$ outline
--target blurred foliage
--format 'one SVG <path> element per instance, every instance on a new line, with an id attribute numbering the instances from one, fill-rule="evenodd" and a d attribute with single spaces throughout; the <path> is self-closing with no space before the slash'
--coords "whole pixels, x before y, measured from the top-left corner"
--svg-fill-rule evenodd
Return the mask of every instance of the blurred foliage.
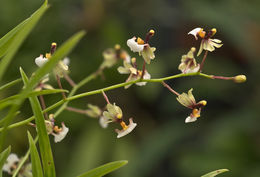
<path id="1" fill-rule="evenodd" d="M 259 49 L 260 33 L 260 1 L 226 0 L 213 1 L 205 0 L 148 0 L 139 1 L 135 0 L 50 0 L 51 7 L 21 48 L 4 78 L 5 82 L 19 78 L 19 66 L 22 66 L 26 73 L 32 73 L 37 67 L 34 63 L 34 59 L 40 54 L 48 51 L 51 42 L 55 41 L 59 44 L 80 29 L 86 29 L 88 33 L 71 55 L 71 77 L 77 82 L 89 74 L 95 71 L 102 61 L 102 51 L 107 48 L 112 47 L 117 43 L 129 51 L 126 47 L 126 40 L 134 35 L 142 37 L 151 27 L 157 32 L 150 42 L 157 48 L 156 59 L 147 67 L 153 78 L 161 77 L 178 73 L 177 67 L 183 54 L 187 52 L 192 46 L 199 47 L 199 43 L 186 34 L 195 27 L 203 27 L 207 30 L 215 26 L 218 30 L 215 38 L 222 39 L 224 46 L 209 54 L 204 69 L 204 73 L 228 76 L 243 74 L 247 75 L 248 81 L 243 84 L 236 84 L 232 82 L 219 80 L 211 80 L 195 77 L 178 79 L 167 82 L 179 92 L 185 92 L 194 87 L 194 94 L 197 100 L 204 99 L 208 100 L 208 105 L 203 111 L 200 120 L 191 124 L 184 124 L 184 120 L 188 114 L 188 110 L 176 102 L 175 96 L 159 85 L 151 83 L 142 88 L 134 86 L 127 90 L 119 89 L 107 92 L 111 102 L 115 102 L 122 107 L 126 118 L 133 116 L 138 125 L 134 132 L 118 141 L 113 127 L 103 130 L 95 119 L 91 119 L 84 116 L 69 112 L 64 112 L 58 117 L 58 121 L 63 121 L 71 128 L 68 137 L 60 143 L 53 145 L 52 143 L 58 176 L 70 177 L 111 161 L 125 159 L 129 161 L 128 165 L 110 175 L 116 177 L 133 177 L 174 176 L 188 177 L 199 176 L 216 169 L 226 168 L 231 171 L 218 176 L 244 177 L 260 177 L 260 148 L 259 113 L 260 85 L 258 79 L 260 74 Z M 0 35 L 2 36 L 28 16 L 43 2 L 39 0 L 2 0 L 0 8 L 1 13 L 0 20 Z M 10 131 L 7 143 L 12 145 L 12 151 L 22 156 L 28 147 L 26 127 L 21 127 Z M 126 77 L 118 75 L 116 67 L 105 71 L 105 80 L 99 78 L 85 86 L 80 91 L 92 90 L 124 81 Z M 88 103 L 98 104 L 104 107 L 105 103 L 101 95 L 95 95 L 70 103 L 71 106 L 85 109 Z M 26 102 L 17 121 L 31 116 L 30 108 Z M 6 97 L 14 92 L 22 86 L 7 90 L 0 98 Z M 51 96 L 45 96 L 48 105 L 55 102 Z M 65 90 L 71 88 L 64 83 Z M 53 85 L 57 87 L 54 79 L 52 79 Z M 133 57 L 138 55 L 130 53 Z"/>

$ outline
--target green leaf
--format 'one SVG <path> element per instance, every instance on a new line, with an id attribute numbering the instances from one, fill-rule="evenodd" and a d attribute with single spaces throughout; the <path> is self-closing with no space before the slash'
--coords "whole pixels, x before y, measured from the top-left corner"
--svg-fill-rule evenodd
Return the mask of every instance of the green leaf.
<path id="1" fill-rule="evenodd" d="M 9 48 L 12 50 L 8 50 L 8 51 L 1 61 L 0 66 L 0 81 L 1 81 L 5 72 L 8 67 L 9 64 L 16 53 L 23 42 L 30 33 L 41 17 L 47 9 L 48 7 L 47 2 L 49 1 L 45 0 L 44 4 L 33 14 L 26 20 L 26 23 L 25 23 L 21 26 L 19 31 L 15 36 L 12 41 L 11 43 L 10 41 Z"/>
<path id="2" fill-rule="evenodd" d="M 214 177 L 218 175 L 219 174 L 229 171 L 228 169 L 218 169 L 220 170 L 216 170 L 212 172 L 206 174 L 200 177 Z"/>
<path id="3" fill-rule="evenodd" d="M 56 176 L 54 163 L 52 153 L 51 147 L 48 134 L 46 128 L 45 121 L 44 117 L 42 113 L 41 106 L 36 96 L 31 96 L 29 99 L 35 118 L 36 126 L 39 138 L 39 142 L 40 152 L 42 160 L 43 166 L 44 176 L 53 177 L 55 177 Z M 22 69 L 21 67 L 20 70 L 21 76 L 25 86 L 27 86 L 27 85 L 29 82 L 28 78 Z"/>
<path id="4" fill-rule="evenodd" d="M 121 160 L 123 161 L 119 161 L 111 162 L 106 164 L 91 170 L 85 173 L 78 176 L 79 177 L 101 177 L 121 167 L 127 164 L 129 162 L 125 160 Z"/>
<path id="5" fill-rule="evenodd" d="M 19 79 L 17 79 L 6 84 L 0 87 L 0 91 L 2 91 L 12 86 L 17 84 L 18 83 L 22 81 L 20 77 Z"/>
<path id="6" fill-rule="evenodd" d="M 32 173 L 34 177 L 43 177 L 43 173 L 40 159 L 35 143 L 31 135 L 28 130 L 28 136 L 30 147 L 31 160 L 32 166 Z"/>
<path id="7" fill-rule="evenodd" d="M 23 27 L 27 22 L 29 20 L 27 19 L 23 21 L 18 25 L 10 31 L 0 39 L 0 58 L 5 55 L 10 46 L 17 34 Z"/>
<path id="8" fill-rule="evenodd" d="M 11 151 L 11 147 L 10 146 L 2 152 L 0 154 L 0 177 L 2 177 L 2 170 L 4 163 L 5 165 L 6 160 L 8 157 Z"/>

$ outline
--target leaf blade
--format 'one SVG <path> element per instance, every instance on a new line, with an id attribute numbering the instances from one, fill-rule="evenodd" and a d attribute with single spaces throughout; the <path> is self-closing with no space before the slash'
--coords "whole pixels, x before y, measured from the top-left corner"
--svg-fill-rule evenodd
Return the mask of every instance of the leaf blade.
<path id="1" fill-rule="evenodd" d="M 56 177 L 54 162 L 53 158 L 52 153 L 51 147 L 48 134 L 46 128 L 45 121 L 44 117 L 42 113 L 41 106 L 36 96 L 31 96 L 29 99 L 33 113 L 35 117 L 36 126 L 39 138 L 39 142 L 40 152 L 42 160 L 43 166 L 44 176 L 52 177 Z M 25 85 L 26 87 L 29 82 L 28 78 L 22 69 L 21 67 L 20 70 L 21 76 Z"/>
<path id="2" fill-rule="evenodd" d="M 200 177 L 214 177 L 218 175 L 219 174 L 229 171 L 228 169 L 218 169 L 220 170 L 216 170 L 206 174 Z"/>
<path id="3" fill-rule="evenodd" d="M 19 31 L 20 31 L 27 22 L 29 18 L 23 21 L 10 31 L 0 39 L 0 58 L 5 55 L 9 48 L 9 47 Z"/>
<path id="4" fill-rule="evenodd" d="M 85 173 L 78 176 L 79 177 L 101 177 L 121 167 L 127 164 L 129 162 L 125 160 L 121 160 L 123 161 L 116 161 L 108 163 L 96 168 L 89 171 Z"/>
<path id="5" fill-rule="evenodd" d="M 40 159 L 35 143 L 31 135 L 28 130 L 28 136 L 30 148 L 31 159 L 32 167 L 32 172 L 33 176 L 38 177 L 43 177 L 43 173 Z"/>

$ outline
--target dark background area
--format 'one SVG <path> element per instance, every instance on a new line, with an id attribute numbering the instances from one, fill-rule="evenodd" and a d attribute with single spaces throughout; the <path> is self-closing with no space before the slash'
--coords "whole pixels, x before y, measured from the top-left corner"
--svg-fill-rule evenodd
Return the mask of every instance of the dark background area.
<path id="1" fill-rule="evenodd" d="M 221 176 L 238 177 L 260 177 L 260 147 L 259 110 L 260 88 L 259 82 L 260 66 L 259 58 L 260 24 L 260 1 L 226 0 L 211 1 L 207 0 L 142 0 L 49 0 L 50 8 L 27 39 L 11 64 L 4 79 L 6 83 L 19 77 L 19 66 L 22 66 L 26 73 L 30 74 L 38 69 L 33 60 L 42 53 L 48 52 L 51 42 L 55 41 L 59 45 L 76 32 L 84 28 L 88 33 L 71 54 L 70 76 L 77 82 L 96 70 L 103 60 L 102 53 L 106 48 L 112 47 L 118 43 L 132 55 L 143 61 L 136 53 L 131 53 L 126 44 L 126 40 L 135 35 L 143 37 L 149 29 L 154 29 L 156 33 L 151 40 L 151 45 L 156 47 L 156 59 L 147 67 L 153 78 L 164 77 L 179 73 L 178 67 L 182 55 L 188 52 L 192 46 L 199 47 L 199 42 L 186 34 L 196 27 L 202 27 L 206 30 L 216 27 L 218 31 L 214 37 L 223 41 L 224 45 L 219 49 L 209 54 L 203 71 L 208 74 L 231 76 L 242 74 L 247 75 L 247 83 L 237 84 L 231 81 L 213 80 L 197 77 L 180 78 L 166 82 L 179 92 L 187 92 L 190 88 L 194 89 L 193 93 L 197 101 L 203 99 L 207 100 L 208 104 L 197 122 L 188 124 L 183 123 L 190 110 L 180 105 L 176 100 L 175 96 L 158 83 L 149 83 L 144 87 L 133 86 L 126 90 L 121 88 L 107 92 L 111 102 L 115 102 L 123 109 L 125 120 L 133 116 L 138 125 L 132 133 L 121 139 L 116 139 L 115 126 L 111 125 L 106 130 L 100 127 L 97 120 L 73 113 L 65 111 L 57 118 L 57 122 L 64 121 L 70 130 L 66 138 L 60 143 L 52 144 L 58 176 L 67 177 L 74 176 L 105 163 L 116 160 L 129 160 L 129 164 L 108 176 L 117 177 L 153 177 L 161 176 L 182 177 L 191 177 L 198 176 L 217 169 L 226 168 L 231 171 Z M 35 11 L 43 1 L 37 0 L 2 0 L 0 7 L 0 36 L 2 36 Z M 35 131 L 28 126 L 23 126 L 9 131 L 8 143 L 12 145 L 12 151 L 22 156 L 28 148 L 27 135 L 26 130 Z M 105 71 L 105 80 L 98 78 L 84 86 L 79 92 L 84 92 L 104 87 L 125 81 L 126 76 L 118 73 L 116 69 L 119 65 Z M 93 95 L 70 103 L 71 106 L 86 109 L 87 103 L 97 104 L 101 106 L 106 105 L 102 95 Z M 29 104 L 25 102 L 21 114 L 17 117 L 16 121 L 22 120 L 32 115 Z M 60 99 L 60 95 L 45 97 L 48 106 Z M 23 86 L 8 90 L 0 96 L 5 97 L 15 92 Z M 51 78 L 52 85 L 57 88 L 55 79 Z M 69 85 L 64 82 L 64 88 L 70 89 Z M 201 62 L 202 55 L 196 61 Z"/>

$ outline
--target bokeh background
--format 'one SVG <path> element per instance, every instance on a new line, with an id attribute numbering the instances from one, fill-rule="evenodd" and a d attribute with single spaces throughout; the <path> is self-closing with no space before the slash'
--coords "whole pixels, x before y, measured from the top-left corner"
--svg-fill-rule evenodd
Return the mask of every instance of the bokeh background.
<path id="1" fill-rule="evenodd" d="M 231 171 L 222 175 L 232 177 L 260 177 L 260 129 L 259 112 L 260 86 L 259 82 L 260 66 L 259 58 L 260 24 L 260 1 L 226 0 L 211 1 L 207 0 L 123 0 L 50 0 L 50 8 L 27 39 L 11 64 L 4 79 L 8 82 L 19 77 L 19 65 L 29 74 L 33 73 L 37 68 L 33 59 L 43 53 L 48 52 L 51 42 L 55 41 L 59 45 L 80 29 L 86 29 L 88 33 L 71 54 L 70 76 L 77 82 L 95 71 L 103 60 L 102 52 L 118 43 L 141 62 L 141 58 L 130 52 L 126 45 L 126 40 L 135 35 L 143 37 L 149 29 L 153 29 L 157 32 L 151 40 L 151 45 L 156 47 L 156 59 L 147 67 L 153 78 L 163 77 L 179 73 L 177 68 L 183 54 L 187 53 L 191 46 L 199 47 L 199 42 L 186 34 L 195 27 L 202 27 L 206 29 L 217 28 L 218 32 L 215 37 L 222 40 L 224 44 L 221 48 L 209 54 L 204 69 L 204 73 L 228 76 L 243 74 L 247 75 L 247 82 L 242 84 L 236 84 L 231 81 L 213 80 L 196 77 L 183 78 L 167 81 L 177 92 L 187 92 L 191 87 L 197 100 L 206 99 L 208 104 L 197 122 L 189 124 L 183 123 L 190 111 L 178 103 L 174 95 L 157 83 L 150 83 L 143 87 L 132 86 L 127 90 L 121 88 L 107 92 L 111 102 L 115 102 L 123 109 L 125 118 L 133 117 L 138 125 L 132 133 L 121 139 L 116 139 L 115 126 L 111 125 L 106 130 L 100 127 L 97 120 L 78 114 L 65 111 L 57 118 L 57 122 L 64 121 L 70 128 L 68 136 L 60 143 L 56 144 L 52 143 L 58 176 L 67 177 L 72 177 L 102 164 L 116 160 L 130 160 L 128 165 L 108 175 L 112 177 L 169 177 L 195 177 L 220 168 L 227 168 Z M 37 9 L 43 1 L 37 0 L 1 0 L 0 11 L 0 35 L 2 36 Z M 12 151 L 22 156 L 26 151 L 28 147 L 26 130 L 35 131 L 28 126 L 24 126 L 9 131 L 7 143 L 12 145 Z M 126 75 L 119 75 L 116 69 L 120 64 L 104 72 L 105 79 L 98 78 L 84 86 L 79 92 L 84 92 L 122 82 L 126 79 Z M 70 103 L 70 106 L 85 109 L 88 103 L 104 106 L 105 102 L 102 95 L 94 95 Z M 16 121 L 22 120 L 32 115 L 29 104 L 25 102 L 21 114 L 17 117 Z M 52 96 L 45 96 L 48 106 L 60 99 L 60 95 Z M 2 98 L 16 92 L 22 85 L 0 94 Z M 64 87 L 70 89 L 69 85 L 64 82 Z M 53 77 L 51 83 L 57 87 Z M 196 61 L 202 61 L 200 56 Z"/>

